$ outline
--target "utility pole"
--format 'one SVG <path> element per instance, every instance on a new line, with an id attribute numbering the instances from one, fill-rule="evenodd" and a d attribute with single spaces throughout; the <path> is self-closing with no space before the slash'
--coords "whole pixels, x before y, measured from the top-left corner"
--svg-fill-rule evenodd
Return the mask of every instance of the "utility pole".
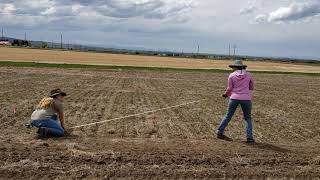
<path id="1" fill-rule="evenodd" d="M 229 52 L 228 50 L 229 54 L 229 58 L 231 55 L 231 45 L 229 43 Z"/>
<path id="2" fill-rule="evenodd" d="M 198 43 L 197 51 L 197 55 L 199 55 L 200 49 L 200 45 Z"/>
<path id="3" fill-rule="evenodd" d="M 1 40 L 4 40 L 3 29 L 2 27 L 2 33 Z"/>
<path id="4" fill-rule="evenodd" d="M 233 48 L 234 52 L 233 53 L 235 58 L 236 54 L 236 50 L 237 46 L 235 45 L 233 45 Z"/>
<path id="5" fill-rule="evenodd" d="M 63 38 L 61 33 L 61 49 L 63 49 Z"/>
<path id="6" fill-rule="evenodd" d="M 197 52 L 196 50 L 197 54 L 198 56 L 200 51 L 200 46 L 198 42 L 196 40 L 195 42 L 197 46 Z"/>

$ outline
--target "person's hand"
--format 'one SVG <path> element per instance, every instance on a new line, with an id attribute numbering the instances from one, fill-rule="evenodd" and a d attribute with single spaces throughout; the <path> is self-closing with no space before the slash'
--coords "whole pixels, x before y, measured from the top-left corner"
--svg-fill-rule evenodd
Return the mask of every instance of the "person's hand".
<path id="1" fill-rule="evenodd" d="M 70 136 L 70 132 L 66 130 L 64 132 L 65 137 L 66 136 Z"/>
<path id="2" fill-rule="evenodd" d="M 222 96 L 223 98 L 227 98 L 229 96 L 227 94 L 223 94 Z"/>
<path id="3" fill-rule="evenodd" d="M 72 132 L 72 129 L 65 129 L 64 132 L 65 136 L 70 136 Z"/>

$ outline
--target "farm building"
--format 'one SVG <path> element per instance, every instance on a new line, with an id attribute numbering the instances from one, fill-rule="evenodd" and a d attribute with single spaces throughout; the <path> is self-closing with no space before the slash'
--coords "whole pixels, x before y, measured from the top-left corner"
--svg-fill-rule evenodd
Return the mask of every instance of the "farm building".
<path id="1" fill-rule="evenodd" d="M 11 46 L 11 42 L 10 42 L 6 40 L 1 40 L 0 42 L 0 46 Z"/>

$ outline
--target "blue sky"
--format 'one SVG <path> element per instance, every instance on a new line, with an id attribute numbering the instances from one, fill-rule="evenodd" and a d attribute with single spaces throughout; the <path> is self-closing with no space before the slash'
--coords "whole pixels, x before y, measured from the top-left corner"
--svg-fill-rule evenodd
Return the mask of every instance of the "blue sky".
<path id="1" fill-rule="evenodd" d="M 35 40 L 53 41 L 59 42 L 59 34 L 63 32 L 65 43 L 91 44 L 89 45 L 128 47 L 142 47 L 155 50 L 164 49 L 176 51 L 195 52 L 198 43 L 201 52 L 227 54 L 229 43 L 237 45 L 237 53 L 245 55 L 298 57 L 315 58 L 320 59 L 320 50 L 319 46 L 320 38 L 320 0 L 223 0 L 71 0 L 67 1 L 61 0 L 0 0 L 0 24 L 5 30 L 5 35 L 23 38 L 26 31 L 29 38 Z"/>

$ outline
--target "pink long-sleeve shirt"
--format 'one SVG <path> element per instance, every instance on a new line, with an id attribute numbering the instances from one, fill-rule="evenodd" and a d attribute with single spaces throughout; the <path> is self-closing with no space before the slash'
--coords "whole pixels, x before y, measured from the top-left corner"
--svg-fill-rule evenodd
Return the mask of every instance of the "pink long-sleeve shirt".
<path id="1" fill-rule="evenodd" d="M 235 71 L 229 75 L 228 82 L 228 86 L 225 93 L 226 94 L 231 97 L 230 98 L 230 99 L 241 100 L 251 100 L 252 98 L 251 92 L 254 88 L 254 81 L 250 73 L 245 70 L 237 70 Z"/>

